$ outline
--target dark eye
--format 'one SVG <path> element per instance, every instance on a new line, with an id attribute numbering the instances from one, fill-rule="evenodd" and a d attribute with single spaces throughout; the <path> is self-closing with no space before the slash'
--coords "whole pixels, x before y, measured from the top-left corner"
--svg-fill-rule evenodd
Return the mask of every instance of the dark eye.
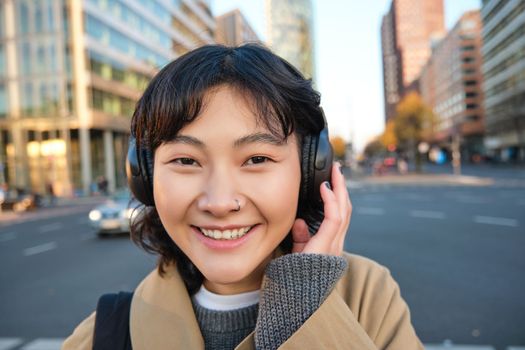
<path id="1" fill-rule="evenodd" d="M 260 164 L 266 162 L 270 160 L 268 157 L 262 156 L 256 156 L 249 158 L 247 162 L 245 163 L 250 164 Z"/>
<path id="2" fill-rule="evenodd" d="M 196 163 L 196 161 L 194 159 L 185 157 L 181 157 L 183 158 L 178 158 L 174 160 L 174 162 L 183 165 L 195 165 Z"/>

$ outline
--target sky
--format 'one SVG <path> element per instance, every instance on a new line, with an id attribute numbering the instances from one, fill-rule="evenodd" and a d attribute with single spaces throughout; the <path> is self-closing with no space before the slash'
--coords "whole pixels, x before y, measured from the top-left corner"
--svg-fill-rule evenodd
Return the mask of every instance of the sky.
<path id="1" fill-rule="evenodd" d="M 380 34 L 381 17 L 388 12 L 392 0 L 355 1 L 351 0 L 312 0 L 314 13 L 316 77 L 316 87 L 321 94 L 321 102 L 328 121 L 330 136 L 342 136 L 347 141 L 353 141 L 356 150 L 362 150 L 368 141 L 383 132 L 384 125 L 383 79 L 382 74 Z M 214 15 L 219 15 L 235 8 L 239 8 L 261 39 L 266 39 L 265 0 L 211 0 L 211 7 Z M 445 24 L 447 29 L 451 28 L 465 11 L 480 8 L 480 0 L 445 0 Z"/>

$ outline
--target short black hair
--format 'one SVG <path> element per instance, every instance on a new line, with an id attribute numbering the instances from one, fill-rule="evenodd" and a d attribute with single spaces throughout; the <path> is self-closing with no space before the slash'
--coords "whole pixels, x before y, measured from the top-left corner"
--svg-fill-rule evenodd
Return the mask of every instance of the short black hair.
<path id="1" fill-rule="evenodd" d="M 257 118 L 257 122 L 262 123 L 273 134 L 285 140 L 292 134 L 296 134 L 299 142 L 304 135 L 319 133 L 324 127 L 324 120 L 320 106 L 320 94 L 313 89 L 311 80 L 307 79 L 289 63 L 260 44 L 248 44 L 236 47 L 229 47 L 221 45 L 206 45 L 189 52 L 166 65 L 151 81 L 137 103 L 131 124 L 131 134 L 136 140 L 138 147 L 144 147 L 153 155 L 156 149 L 164 142 L 172 140 L 184 126 L 196 119 L 204 107 L 206 94 L 214 88 L 225 85 L 234 89 L 250 103 Z M 166 232 L 154 207 L 143 208 L 140 217 L 131 224 L 131 236 L 134 242 L 147 251 L 159 255 L 158 269 L 162 275 L 167 265 L 175 263 L 190 293 L 196 292 L 202 283 L 203 277 L 201 273 L 173 241 Z M 287 252 L 291 247 L 291 240 L 289 236 L 280 246 Z"/>

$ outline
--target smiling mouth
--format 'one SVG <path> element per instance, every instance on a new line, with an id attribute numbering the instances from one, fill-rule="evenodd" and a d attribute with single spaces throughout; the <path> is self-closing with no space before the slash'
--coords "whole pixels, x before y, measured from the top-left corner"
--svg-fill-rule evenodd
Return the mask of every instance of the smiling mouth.
<path id="1" fill-rule="evenodd" d="M 206 229 L 199 227 L 195 226 L 202 234 L 209 238 L 217 240 L 234 240 L 242 237 L 248 233 L 255 225 L 251 226 L 242 227 L 237 229 L 225 230 Z"/>

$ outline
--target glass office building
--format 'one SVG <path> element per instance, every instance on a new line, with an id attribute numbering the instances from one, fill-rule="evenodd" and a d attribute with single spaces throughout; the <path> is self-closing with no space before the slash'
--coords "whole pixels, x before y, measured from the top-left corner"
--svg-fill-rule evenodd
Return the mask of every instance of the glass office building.
<path id="1" fill-rule="evenodd" d="M 499 160 L 525 162 L 525 1 L 515 0 L 483 0 L 481 12 L 483 24 L 483 63 L 484 85 L 486 120 L 486 132 L 485 143 L 490 155 Z"/>
<path id="2" fill-rule="evenodd" d="M 0 183 L 7 183 L 10 188 L 18 188 L 43 193 L 50 184 L 57 195 L 72 195 L 76 193 L 88 193 L 97 178 L 106 177 L 111 190 L 125 186 L 125 164 L 130 120 L 135 104 L 151 77 L 169 61 L 198 46 L 214 42 L 215 23 L 206 1 L 200 0 L 5 0 L 0 3 Z"/>
<path id="3" fill-rule="evenodd" d="M 307 77 L 315 80 L 314 42 L 313 13 L 311 0 L 266 0 L 267 38 L 268 44 L 273 51 L 287 60 Z"/>

